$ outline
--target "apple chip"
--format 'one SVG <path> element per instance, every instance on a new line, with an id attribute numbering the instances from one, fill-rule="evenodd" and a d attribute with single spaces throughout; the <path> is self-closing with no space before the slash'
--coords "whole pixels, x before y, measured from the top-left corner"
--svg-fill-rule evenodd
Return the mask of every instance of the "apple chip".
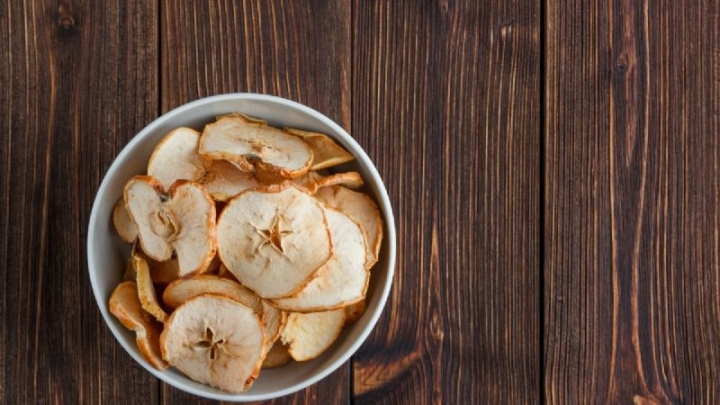
<path id="1" fill-rule="evenodd" d="M 222 263 L 217 255 L 214 255 L 213 258 L 206 271 L 207 272 L 211 274 L 217 274 L 220 270 Z"/>
<path id="2" fill-rule="evenodd" d="M 131 281 L 136 282 L 137 278 L 137 274 L 135 260 L 135 256 L 142 254 L 142 252 L 139 246 L 139 242 L 137 239 L 132 245 L 130 253 L 130 257 L 127 262 L 125 272 L 123 278 L 124 281 Z"/>
<path id="3" fill-rule="evenodd" d="M 163 322 L 167 319 L 167 315 L 160 305 L 157 298 L 155 287 L 151 278 L 149 266 L 147 262 L 141 255 L 137 254 L 132 256 L 133 264 L 135 269 L 138 293 L 139 298 L 143 309 L 155 317 L 158 321 Z"/>
<path id="4" fill-rule="evenodd" d="M 133 221 L 125 205 L 123 198 L 120 198 L 116 203 L 113 210 L 113 223 L 116 231 L 122 240 L 128 243 L 132 243 L 137 239 L 138 231 L 137 225 Z"/>
<path id="5" fill-rule="evenodd" d="M 355 172 L 337 173 L 324 176 L 315 171 L 311 171 L 306 175 L 300 178 L 293 180 L 294 183 L 308 190 L 311 194 L 315 194 L 320 188 L 336 185 L 341 185 L 353 189 L 358 189 L 365 183 L 359 173 Z"/>
<path id="6" fill-rule="evenodd" d="M 166 306 L 173 310 L 192 298 L 207 293 L 211 293 L 229 297 L 249 307 L 259 316 L 269 345 L 277 339 L 286 322 L 286 314 L 263 300 L 251 290 L 241 285 L 237 281 L 211 274 L 204 274 L 191 278 L 178 280 L 170 284 L 163 293 L 162 299 Z"/>
<path id="7" fill-rule="evenodd" d="M 156 261 L 148 257 L 146 257 L 149 267 L 151 277 L 154 284 L 161 286 L 165 286 L 179 278 L 179 264 L 177 258 L 173 258 L 163 262 Z"/>
<path id="8" fill-rule="evenodd" d="M 138 241 L 136 241 L 132 246 L 128 267 L 126 274 L 128 280 L 136 281 L 137 277 L 135 267 L 135 257 L 141 257 L 147 264 L 152 282 L 157 286 L 165 286 L 169 283 L 179 278 L 179 268 L 177 258 L 172 258 L 166 261 L 162 262 L 154 260 L 143 253 Z"/>
<path id="9" fill-rule="evenodd" d="M 263 312 L 263 308 L 260 297 L 247 288 L 232 280 L 209 274 L 204 274 L 191 278 L 177 280 L 169 285 L 163 293 L 162 300 L 168 308 L 175 309 L 192 298 L 200 295 L 204 293 L 212 293 L 227 296 L 240 302 L 254 310 L 260 317 Z"/>
<path id="10" fill-rule="evenodd" d="M 314 188 L 317 181 L 325 177 L 320 172 L 314 171 L 309 171 L 308 173 L 301 177 L 292 180 L 294 184 L 295 184 L 307 190 L 312 194 L 314 194 L 315 190 Z M 281 182 L 276 182 L 274 183 L 266 181 L 263 179 L 259 178 L 259 182 L 266 184 L 276 184 Z"/>
<path id="11" fill-rule="evenodd" d="M 214 256 L 216 248 L 215 227 L 215 206 L 213 201 L 200 185 L 189 181 L 178 181 L 170 188 L 169 195 L 164 195 L 162 187 L 157 180 L 148 176 L 135 176 L 125 185 L 125 201 L 131 216 L 138 226 L 141 245 L 144 253 L 154 260 L 165 261 L 171 258 L 173 251 L 177 254 L 180 277 L 205 271 Z"/>
<path id="12" fill-rule="evenodd" d="M 302 138 L 311 148 L 313 155 L 313 163 L 309 170 L 318 170 L 327 168 L 354 160 L 353 156 L 340 146 L 330 137 L 322 133 L 312 132 L 291 128 L 286 128 L 287 131 Z"/>
<path id="13" fill-rule="evenodd" d="M 291 295 L 306 285 L 331 256 L 333 251 L 323 207 L 316 199 L 290 183 L 245 191 L 229 201 L 217 222 L 218 253 L 222 261 L 241 283 L 254 291 L 263 298 L 277 298 Z"/>
<path id="14" fill-rule="evenodd" d="M 366 309 L 366 301 L 367 300 L 363 299 L 353 304 L 349 305 L 344 308 L 346 316 L 345 322 L 345 326 L 346 326 L 355 322 L 362 316 Z"/>
<path id="15" fill-rule="evenodd" d="M 137 277 L 133 260 L 132 257 L 127 260 L 125 270 L 123 277 L 123 281 L 135 281 Z"/>
<path id="16" fill-rule="evenodd" d="M 279 341 L 277 341 L 269 350 L 262 365 L 262 369 L 267 369 L 276 368 L 286 364 L 292 359 L 288 351 L 288 346 Z"/>
<path id="17" fill-rule="evenodd" d="M 361 176 L 358 172 L 347 172 L 343 173 L 338 173 L 327 176 L 321 178 L 315 182 L 315 189 L 317 190 L 321 188 L 336 185 L 341 185 L 351 189 L 358 189 L 363 186 L 364 182 Z"/>
<path id="18" fill-rule="evenodd" d="M 261 319 L 266 336 L 267 341 L 269 346 L 279 338 L 282 331 L 286 324 L 287 318 L 287 313 L 275 307 L 266 301 L 261 299 L 262 311 L 262 315 Z"/>
<path id="19" fill-rule="evenodd" d="M 168 363 L 195 380 L 229 392 L 240 393 L 251 387 L 260 370 L 267 350 L 265 337 L 259 318 L 252 309 L 228 297 L 210 294 L 202 294 L 184 303 L 175 310 L 167 321 L 160 338 L 160 344 L 163 357 Z"/>
<path id="20" fill-rule="evenodd" d="M 289 314 L 286 326 L 281 335 L 281 341 L 289 346 L 288 350 L 293 359 L 300 361 L 310 360 L 322 354 L 338 337 L 344 325 L 345 319 L 345 310 L 342 308 L 334 310 L 322 312 L 304 313 L 293 313 Z"/>
<path id="21" fill-rule="evenodd" d="M 109 311 L 127 328 L 134 331 L 136 335 L 136 343 L 141 354 L 152 366 L 160 370 L 166 369 L 168 365 L 163 359 L 159 343 L 162 330 L 162 325 L 154 320 L 152 316 L 143 310 L 138 295 L 136 284 L 130 281 L 126 281 L 121 283 L 116 287 L 111 296 L 109 302 Z"/>
<path id="22" fill-rule="evenodd" d="M 377 262 L 383 234 L 383 225 L 380 213 L 378 207 L 372 199 L 364 193 L 353 191 L 341 186 L 324 187 L 317 191 L 315 197 L 330 207 L 338 209 L 346 213 L 360 225 L 365 234 L 368 248 L 366 265 L 369 269 Z"/>
<path id="23" fill-rule="evenodd" d="M 203 185 L 210 195 L 216 200 L 225 201 L 239 193 L 258 184 L 251 174 L 238 170 L 232 163 L 225 161 L 208 159 L 198 153 L 200 134 L 195 130 L 183 127 L 174 130 L 167 134 L 155 148 L 148 164 L 148 175 L 157 179 L 164 189 L 169 189 L 176 180 L 191 180 Z"/>
<path id="24" fill-rule="evenodd" d="M 276 174 L 262 171 L 254 172 L 254 176 L 260 185 L 264 186 L 281 184 L 289 180 L 286 178 Z M 309 171 L 303 175 L 291 180 L 296 184 L 305 187 L 310 182 L 309 178 L 320 178 L 321 176 L 317 174 L 318 173 L 313 171 Z"/>
<path id="25" fill-rule="evenodd" d="M 169 189 L 178 179 L 191 180 L 202 178 L 206 172 L 206 167 L 210 165 L 210 160 L 204 158 L 198 153 L 199 133 L 192 128 L 181 127 L 171 131 L 157 144 L 149 160 L 147 174 L 157 179 L 164 189 Z"/>
<path id="26" fill-rule="evenodd" d="M 293 183 L 307 190 L 310 194 L 314 194 L 319 188 L 335 185 L 342 185 L 352 189 L 358 189 L 365 183 L 359 173 L 355 172 L 351 172 L 331 174 L 327 174 L 315 171 L 309 171 L 307 174 L 292 180 Z M 262 185 L 273 185 L 285 182 L 287 179 L 272 174 L 261 172 L 256 172 L 255 176 L 258 182 Z"/>
<path id="27" fill-rule="evenodd" d="M 219 277 L 226 278 L 230 279 L 234 281 L 238 281 L 237 280 L 234 275 L 230 272 L 224 264 L 220 263 L 219 267 L 218 265 L 217 273 L 216 273 Z M 215 256 L 219 259 L 219 254 Z"/>
<path id="28" fill-rule="evenodd" d="M 199 149 L 200 154 L 212 159 L 222 159 L 234 162 L 241 170 L 268 172 L 290 179 L 300 177 L 308 171 L 313 160 L 313 154 L 311 150 L 303 140 L 283 130 L 269 126 L 261 122 L 253 121 L 238 115 L 220 118 L 214 123 L 206 125 L 200 140 Z"/>
<path id="29" fill-rule="evenodd" d="M 317 276 L 308 283 L 305 287 L 292 297 L 273 299 L 272 304 L 281 309 L 294 312 L 314 312 L 340 308 L 359 301 L 363 299 L 367 288 L 370 274 L 365 265 L 366 257 L 366 243 L 364 233 L 358 224 L 348 217 L 344 212 L 331 208 L 327 208 L 325 213 L 334 249 L 334 254 L 318 272 Z"/>
<path id="30" fill-rule="evenodd" d="M 224 202 L 228 200 L 241 192 L 259 185 L 257 179 L 250 173 L 241 171 L 230 162 L 223 160 L 214 160 L 203 177 L 197 180 L 199 183 L 204 185 L 205 187 L 215 200 Z"/>

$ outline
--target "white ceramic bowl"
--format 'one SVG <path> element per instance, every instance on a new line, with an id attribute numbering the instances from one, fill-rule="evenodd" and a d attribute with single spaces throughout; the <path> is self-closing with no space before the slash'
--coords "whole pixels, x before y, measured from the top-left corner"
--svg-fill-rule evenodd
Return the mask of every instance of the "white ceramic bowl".
<path id="1" fill-rule="evenodd" d="M 394 218 L 387 192 L 377 170 L 366 154 L 350 135 L 338 125 L 317 111 L 292 101 L 268 95 L 241 93 L 214 96 L 198 100 L 172 110 L 148 125 L 124 148 L 109 169 L 97 193 L 90 218 L 87 245 L 89 274 L 94 294 L 100 310 L 112 333 L 129 354 L 148 371 L 169 384 L 189 393 L 212 399 L 243 402 L 277 398 L 305 388 L 325 377 L 347 361 L 365 340 L 375 325 L 385 305 L 391 286 L 394 272 L 396 249 Z M 276 126 L 288 126 L 325 133 L 331 136 L 357 158 L 342 168 L 359 171 L 366 182 L 365 190 L 377 202 L 385 223 L 384 236 L 379 260 L 373 270 L 367 294 L 367 310 L 357 322 L 347 327 L 331 348 L 318 358 L 305 362 L 293 362 L 277 369 L 263 370 L 251 389 L 241 394 L 230 394 L 196 382 L 173 368 L 163 371 L 156 370 L 141 356 L 136 346 L 134 333 L 124 328 L 108 310 L 108 300 L 114 288 L 121 280 L 130 248 L 117 237 L 112 224 L 112 211 L 114 203 L 121 197 L 124 185 L 133 175 L 145 172 L 147 163 L 154 147 L 169 130 L 182 126 L 188 126 L 200 130 L 216 116 L 236 111 L 261 118 Z"/>

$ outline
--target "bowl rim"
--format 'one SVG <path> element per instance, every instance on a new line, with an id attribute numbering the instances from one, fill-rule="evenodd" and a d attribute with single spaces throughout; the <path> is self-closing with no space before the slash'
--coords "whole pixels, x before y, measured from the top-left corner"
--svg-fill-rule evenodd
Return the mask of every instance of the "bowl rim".
<path id="1" fill-rule="evenodd" d="M 392 206 L 384 183 L 375 166 L 363 149 L 352 136 L 339 125 L 323 114 L 305 105 L 279 96 L 257 93 L 227 93 L 201 98 L 179 106 L 161 115 L 138 132 L 122 149 L 105 172 L 101 183 L 95 195 L 89 220 L 86 249 L 88 269 L 93 294 L 104 321 L 110 330 L 114 338 L 134 360 L 160 380 L 182 391 L 209 399 L 242 402 L 266 400 L 282 397 L 304 389 L 323 379 L 335 371 L 352 357 L 374 329 L 385 308 L 393 283 L 396 264 L 396 244 L 395 221 Z M 372 312 L 367 324 L 345 352 L 341 353 L 338 358 L 310 377 L 298 383 L 273 392 L 261 394 L 243 393 L 238 394 L 224 393 L 208 385 L 207 388 L 218 392 L 204 391 L 167 377 L 164 372 L 151 367 L 139 354 L 136 347 L 132 349 L 120 336 L 121 331 L 113 319 L 106 304 L 107 297 L 101 296 L 98 277 L 99 272 L 91 270 L 99 268 L 92 253 L 96 242 L 96 231 L 101 203 L 101 197 L 108 193 L 112 175 L 120 169 L 137 145 L 164 123 L 188 111 L 207 104 L 240 100 L 276 103 L 296 110 L 330 127 L 334 133 L 328 136 L 342 138 L 343 143 L 349 144 L 352 153 L 356 159 L 362 161 L 362 166 L 366 168 L 372 178 L 380 210 L 385 219 L 383 241 L 387 263 L 386 274 L 376 310 Z"/>

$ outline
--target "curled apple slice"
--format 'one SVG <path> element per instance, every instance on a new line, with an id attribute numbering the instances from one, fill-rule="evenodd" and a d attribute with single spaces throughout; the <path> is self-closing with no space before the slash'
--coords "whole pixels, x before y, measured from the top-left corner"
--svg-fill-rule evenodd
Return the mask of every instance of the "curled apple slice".
<path id="1" fill-rule="evenodd" d="M 336 173 L 321 178 L 315 181 L 315 192 L 321 188 L 336 185 L 341 185 L 351 189 L 358 189 L 363 186 L 364 182 L 361 176 L 358 172 L 346 172 L 342 173 Z"/>
<path id="2" fill-rule="evenodd" d="M 190 299 L 205 293 L 213 293 L 227 296 L 236 300 L 251 308 L 261 317 L 263 310 L 261 302 L 261 298 L 252 291 L 236 282 L 232 280 L 209 274 L 203 274 L 192 278 L 177 280 L 169 285 L 163 293 L 162 299 L 166 306 L 172 309 L 175 309 Z"/>
<path id="3" fill-rule="evenodd" d="M 158 321 L 163 322 L 167 319 L 167 314 L 159 303 L 147 260 L 140 254 L 134 254 L 132 259 L 136 274 L 136 279 L 139 299 L 144 310 L 154 316 Z"/>
<path id="4" fill-rule="evenodd" d="M 267 341 L 269 345 L 275 342 L 279 337 L 286 324 L 287 318 L 287 312 L 281 310 L 275 307 L 263 299 L 261 303 L 263 310 L 261 318 Z"/>
<path id="5" fill-rule="evenodd" d="M 313 163 L 309 170 L 320 170 L 334 166 L 354 160 L 354 156 L 341 147 L 331 138 L 325 134 L 292 128 L 286 128 L 287 131 L 302 138 L 310 147 L 313 153 Z"/>
<path id="6" fill-rule="evenodd" d="M 134 331 L 136 335 L 136 343 L 141 354 L 152 366 L 160 370 L 166 369 L 169 365 L 163 360 L 160 347 L 160 337 L 162 330 L 162 324 L 155 321 L 151 315 L 143 310 L 141 303 L 138 297 L 138 290 L 134 282 L 126 281 L 121 283 L 116 287 L 111 296 L 109 302 L 109 311 L 127 328 Z"/>
<path id="7" fill-rule="evenodd" d="M 152 259 L 159 261 L 170 260 L 174 251 L 177 256 L 180 277 L 202 272 L 207 269 L 215 253 L 216 248 L 215 225 L 216 214 L 214 202 L 201 186 L 193 182 L 185 181 L 178 181 L 170 189 L 169 193 L 165 194 L 161 185 L 156 179 L 148 176 L 135 176 L 125 186 L 125 201 L 131 216 L 138 227 L 140 240 L 143 252 Z"/>
<path id="8" fill-rule="evenodd" d="M 345 310 L 341 308 L 335 310 L 322 312 L 306 313 L 292 313 L 288 316 L 288 320 L 286 326 L 281 335 L 281 341 L 289 346 L 288 350 L 293 359 L 300 361 L 309 360 L 318 356 L 324 352 L 338 337 L 345 323 Z"/>
<path id="9" fill-rule="evenodd" d="M 259 171 L 272 173 L 288 179 L 297 178 L 308 172 L 313 160 L 313 154 L 309 146 L 301 139 L 283 130 L 273 127 L 261 122 L 251 120 L 239 115 L 221 117 L 215 122 L 205 126 L 199 145 L 199 154 L 212 159 L 224 159 L 235 163 L 237 167 L 247 171 Z"/>
<path id="10" fill-rule="evenodd" d="M 169 189 L 177 180 L 189 180 L 202 184 L 214 200 L 225 201 L 244 190 L 259 185 L 256 179 L 249 173 L 241 171 L 231 163 L 223 160 L 212 160 L 199 154 L 198 150 L 200 137 L 198 132 L 190 128 L 181 127 L 168 133 L 155 148 L 148 164 L 148 175 L 156 178 L 165 189 Z"/>
<path id="11" fill-rule="evenodd" d="M 377 262 L 383 236 L 383 222 L 378 207 L 370 197 L 363 193 L 350 190 L 344 187 L 335 185 L 335 186 L 324 187 L 318 190 L 315 197 L 330 207 L 338 209 L 344 212 L 360 225 L 365 234 L 367 242 L 367 258 L 366 265 L 369 269 Z"/>
<path id="12" fill-rule="evenodd" d="M 294 183 L 308 190 L 311 194 L 315 194 L 320 188 L 337 185 L 341 185 L 353 189 L 358 189 L 363 186 L 364 182 L 359 173 L 355 172 L 336 173 L 327 175 L 323 175 L 315 171 L 311 171 L 306 175 L 300 178 L 293 180 Z"/>
<path id="13" fill-rule="evenodd" d="M 288 346 L 278 341 L 270 348 L 262 365 L 262 369 L 267 369 L 276 368 L 286 364 L 292 359 L 288 351 Z"/>
<path id="14" fill-rule="evenodd" d="M 366 300 L 364 299 L 353 304 L 349 305 L 344 308 L 346 317 L 345 322 L 345 326 L 349 325 L 355 322 L 362 316 L 366 309 Z"/>
<path id="15" fill-rule="evenodd" d="M 148 163 L 147 174 L 157 179 L 164 189 L 169 189 L 178 179 L 195 180 L 203 177 L 211 161 L 201 156 L 198 152 L 199 133 L 192 128 L 180 127 L 169 132 L 155 147 Z"/>
<path id="16" fill-rule="evenodd" d="M 335 253 L 318 272 L 317 276 L 313 279 L 301 290 L 291 297 L 272 299 L 272 304 L 283 310 L 295 312 L 313 312 L 334 309 L 349 305 L 364 299 L 368 284 L 370 274 L 365 265 L 366 257 L 366 243 L 364 233 L 358 224 L 348 217 L 345 213 L 328 207 L 325 212 Z"/>
<path id="17" fill-rule="evenodd" d="M 132 243 L 136 240 L 138 233 L 137 225 L 133 222 L 122 197 L 116 203 L 113 210 L 113 224 L 117 233 L 124 242 Z"/>

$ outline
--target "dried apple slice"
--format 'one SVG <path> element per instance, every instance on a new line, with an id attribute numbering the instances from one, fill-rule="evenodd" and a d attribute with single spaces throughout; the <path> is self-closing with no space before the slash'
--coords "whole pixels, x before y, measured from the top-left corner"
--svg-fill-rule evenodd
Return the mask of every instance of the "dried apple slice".
<path id="1" fill-rule="evenodd" d="M 310 194 L 314 194 L 319 188 L 337 185 L 341 185 L 351 189 L 358 189 L 363 186 L 364 181 L 358 172 L 351 172 L 328 174 L 322 174 L 316 171 L 310 171 L 306 174 L 298 178 L 292 180 L 293 183 L 307 190 Z M 258 172 L 254 175 L 260 185 L 270 185 L 279 184 L 287 180 L 284 178 L 270 173 Z"/>
<path id="2" fill-rule="evenodd" d="M 132 276 L 128 280 L 136 281 L 137 277 L 135 268 L 134 259 L 137 256 L 141 257 L 146 262 L 149 269 L 150 277 L 153 284 L 160 286 L 165 286 L 171 282 L 179 278 L 179 267 L 177 258 L 172 258 L 164 262 L 157 261 L 149 257 L 144 253 L 139 245 L 140 241 L 137 241 L 132 245 L 131 256 L 128 263 L 128 269 L 125 276 Z"/>
<path id="3" fill-rule="evenodd" d="M 292 128 L 286 128 L 287 131 L 302 138 L 310 147 L 314 156 L 312 165 L 309 170 L 318 170 L 327 168 L 354 160 L 354 156 L 340 146 L 330 137 L 321 133 L 313 132 Z"/>
<path id="4" fill-rule="evenodd" d="M 269 345 L 275 342 L 279 338 L 282 331 L 286 324 L 287 318 L 287 313 L 275 307 L 266 301 L 261 299 L 262 310 L 263 310 L 261 319 L 266 336 Z"/>
<path id="5" fill-rule="evenodd" d="M 161 286 L 165 286 L 173 281 L 178 279 L 180 271 L 179 268 L 179 264 L 177 258 L 172 258 L 169 260 L 162 262 L 156 261 L 148 257 L 146 257 L 149 266 L 151 278 L 154 284 Z"/>
<path id="6" fill-rule="evenodd" d="M 300 177 L 308 171 L 313 160 L 313 154 L 311 150 L 303 140 L 283 130 L 269 126 L 261 122 L 249 120 L 241 116 L 225 116 L 213 123 L 206 125 L 199 142 L 199 153 L 212 159 L 223 159 L 233 162 L 240 168 L 247 171 L 260 171 L 272 173 L 290 179 Z"/>
<path id="7" fill-rule="evenodd" d="M 116 287 L 111 296 L 109 302 L 109 311 L 127 328 L 134 331 L 136 335 L 136 343 L 141 354 L 152 366 L 160 370 L 166 369 L 168 365 L 163 359 L 160 347 L 160 337 L 162 330 L 162 325 L 154 320 L 152 316 L 143 310 L 141 303 L 138 297 L 138 291 L 134 282 L 126 281 L 121 283 Z"/>
<path id="8" fill-rule="evenodd" d="M 265 337 L 260 320 L 252 309 L 228 297 L 210 294 L 202 294 L 184 303 L 175 310 L 167 321 L 160 338 L 160 344 L 163 357 L 168 363 L 195 380 L 232 393 L 239 393 L 249 389 L 260 371 L 267 350 Z"/>
<path id="9" fill-rule="evenodd" d="M 125 185 L 125 201 L 131 216 L 138 227 L 140 240 L 143 252 L 152 259 L 159 261 L 165 261 L 171 258 L 173 251 L 177 254 L 180 277 L 205 271 L 213 258 L 216 249 L 215 222 L 216 215 L 214 202 L 200 185 L 189 181 L 178 181 L 170 188 L 169 195 L 164 195 L 162 185 L 155 179 L 148 176 L 135 176 Z"/>
<path id="10" fill-rule="evenodd" d="M 338 337 L 344 325 L 345 319 L 345 310 L 341 308 L 335 310 L 322 312 L 304 313 L 290 313 L 288 317 L 287 323 L 281 335 L 281 341 L 289 346 L 288 350 L 293 359 L 300 361 L 309 360 L 318 356 L 324 352 Z"/>
<path id="11" fill-rule="evenodd" d="M 125 269 L 122 280 L 125 281 L 135 281 L 137 277 L 133 260 L 132 257 L 127 260 Z"/>
<path id="12" fill-rule="evenodd" d="M 313 195 L 315 191 L 315 183 L 324 177 L 320 172 L 314 171 L 310 171 L 305 175 L 291 181 L 295 184 L 307 190 Z M 266 182 L 263 184 L 274 184 L 280 182 L 271 183 L 273 182 Z M 259 181 L 263 182 L 263 179 L 259 178 Z"/>
<path id="13" fill-rule="evenodd" d="M 363 186 L 364 182 L 361 176 L 358 172 L 347 172 L 343 173 L 338 173 L 323 177 L 319 179 L 315 182 L 315 190 L 319 190 L 321 188 L 336 185 L 341 185 L 351 189 L 358 189 Z"/>
<path id="14" fill-rule="evenodd" d="M 359 225 L 343 212 L 332 208 L 327 208 L 325 213 L 334 249 L 334 254 L 318 272 L 317 276 L 296 294 L 291 297 L 272 299 L 272 304 L 283 310 L 295 312 L 308 312 L 323 311 L 343 307 L 363 299 L 367 289 L 370 274 L 365 265 L 366 257 L 366 245 L 365 236 Z"/>
<path id="15" fill-rule="evenodd" d="M 311 194 L 315 194 L 320 188 L 336 185 L 341 185 L 353 189 L 359 189 L 364 183 L 364 182 L 360 174 L 356 172 L 337 173 L 328 175 L 322 175 L 315 171 L 311 171 L 306 175 L 300 178 L 293 180 L 294 183 L 308 190 Z"/>
<path id="16" fill-rule="evenodd" d="M 217 272 L 216 274 L 220 277 L 230 279 L 234 281 L 238 281 L 237 280 L 232 272 L 230 272 L 224 264 L 220 263 L 218 267 Z M 218 259 L 219 261 L 219 255 L 215 255 Z"/>
<path id="17" fill-rule="evenodd" d="M 346 316 L 345 322 L 345 326 L 346 326 L 355 322 L 362 316 L 366 309 L 366 299 L 361 300 L 348 306 L 344 307 Z"/>
<path id="18" fill-rule="evenodd" d="M 262 171 L 254 172 L 254 176 L 260 185 L 264 186 L 275 185 L 283 183 L 289 180 L 279 175 L 267 172 Z M 303 175 L 292 180 L 294 184 L 307 188 L 305 186 L 310 183 L 312 179 L 320 178 L 321 176 L 317 174 L 318 173 L 313 171 L 309 171 Z"/>
<path id="19" fill-rule="evenodd" d="M 122 240 L 128 243 L 132 243 L 136 240 L 138 233 L 137 225 L 133 221 L 125 205 L 123 198 L 120 198 L 116 203 L 113 210 L 113 223 L 116 231 Z"/>
<path id="20" fill-rule="evenodd" d="M 330 207 L 338 209 L 346 213 L 361 226 L 365 234 L 367 242 L 367 258 L 366 265 L 369 269 L 377 262 L 383 235 L 383 222 L 378 208 L 374 201 L 364 193 L 353 191 L 341 186 L 331 186 L 321 188 L 316 192 L 315 197 Z"/>
<path id="21" fill-rule="evenodd" d="M 217 228 L 218 242 L 218 253 L 222 261 L 241 283 L 254 291 L 263 298 L 277 298 L 291 295 L 306 285 L 319 269 L 331 256 L 333 251 L 323 207 L 320 203 L 306 192 L 289 182 L 281 185 L 248 190 L 229 201 L 218 220 Z"/>
<path id="22" fill-rule="evenodd" d="M 257 179 L 250 173 L 241 171 L 230 162 L 223 160 L 214 160 L 211 164 L 202 178 L 197 181 L 205 187 L 215 200 L 224 202 L 228 200 L 241 192 L 259 185 Z"/>
<path id="23" fill-rule="evenodd" d="M 136 274 L 136 278 L 139 298 L 142 306 L 144 310 L 154 316 L 158 321 L 163 322 L 167 319 L 167 315 L 159 303 L 157 297 L 154 284 L 150 274 L 150 270 L 147 261 L 139 254 L 135 254 L 132 258 Z"/>
<path id="24" fill-rule="evenodd" d="M 168 285 L 163 294 L 162 299 L 166 306 L 172 309 L 176 308 L 192 298 L 207 293 L 223 295 L 236 300 L 252 309 L 260 317 L 267 341 L 270 345 L 278 338 L 286 319 L 286 314 L 263 300 L 251 290 L 241 285 L 237 281 L 211 274 L 204 274 L 191 278 L 178 280 Z"/>
<path id="25" fill-rule="evenodd" d="M 220 201 L 225 201 L 244 190 L 258 185 L 252 174 L 241 171 L 229 162 L 209 159 L 198 153 L 200 134 L 192 129 L 183 127 L 174 130 L 167 134 L 155 148 L 148 164 L 148 175 L 157 179 L 164 189 L 168 189 L 178 180 L 191 180 L 203 185 L 214 199 Z"/>
<path id="26" fill-rule="evenodd" d="M 175 181 L 182 179 L 187 180 L 195 180 L 203 177 L 206 172 L 206 167 L 210 165 L 210 160 L 201 156 L 198 152 L 199 133 L 191 128 L 182 127 L 173 130 L 166 135 L 155 147 L 148 163 L 147 174 L 157 179 L 164 189 L 169 189 Z"/>
<path id="27" fill-rule="evenodd" d="M 192 278 L 177 280 L 169 285 L 167 287 L 163 293 L 162 299 L 164 303 L 168 308 L 175 309 L 192 298 L 200 295 L 204 293 L 213 293 L 227 296 L 236 300 L 251 308 L 260 316 L 263 314 L 263 308 L 260 297 L 247 288 L 232 280 L 209 274 L 203 274 Z"/>
<path id="28" fill-rule="evenodd" d="M 267 369 L 276 368 L 286 364 L 292 359 L 288 351 L 288 346 L 281 342 L 277 341 L 270 349 L 267 354 L 262 365 L 262 369 Z"/>

